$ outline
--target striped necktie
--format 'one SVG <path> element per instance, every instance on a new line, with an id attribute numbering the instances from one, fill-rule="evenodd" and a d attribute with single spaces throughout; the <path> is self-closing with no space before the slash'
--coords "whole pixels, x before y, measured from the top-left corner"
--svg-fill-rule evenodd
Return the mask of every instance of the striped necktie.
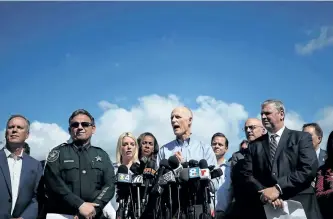
<path id="1" fill-rule="evenodd" d="M 272 136 L 271 134 L 270 141 L 270 151 L 271 161 L 272 163 L 274 158 L 278 145 L 276 140 L 276 136 L 277 138 L 278 136 L 277 134 L 273 134 Z"/>

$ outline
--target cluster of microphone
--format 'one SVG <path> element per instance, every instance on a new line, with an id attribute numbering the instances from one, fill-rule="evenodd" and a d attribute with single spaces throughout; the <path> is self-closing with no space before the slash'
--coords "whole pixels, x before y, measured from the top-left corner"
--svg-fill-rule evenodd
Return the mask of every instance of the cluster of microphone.
<path id="1" fill-rule="evenodd" d="M 160 161 L 158 170 L 155 162 L 144 157 L 140 160 L 140 164 L 136 163 L 130 167 L 131 174 L 126 165 L 121 165 L 118 169 L 116 182 L 117 188 L 117 196 L 116 200 L 119 205 L 115 215 L 117 219 L 132 218 L 130 219 L 148 218 L 157 219 L 155 218 L 170 219 L 174 217 L 190 219 L 202 218 L 212 218 L 210 212 L 211 194 L 215 192 L 212 187 L 211 179 L 222 176 L 223 172 L 220 168 L 215 169 L 215 166 L 208 166 L 207 161 L 203 159 L 199 161 L 193 160 L 184 163 L 180 163 L 176 156 L 171 156 L 168 160 L 164 159 Z"/>

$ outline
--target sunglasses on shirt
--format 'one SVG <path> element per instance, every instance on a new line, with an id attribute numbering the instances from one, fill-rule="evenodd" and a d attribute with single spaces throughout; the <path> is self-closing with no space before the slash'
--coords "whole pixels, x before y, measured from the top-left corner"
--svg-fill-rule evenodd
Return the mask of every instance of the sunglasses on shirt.
<path id="1" fill-rule="evenodd" d="M 93 124 L 89 122 L 74 122 L 70 124 L 70 127 L 73 128 L 78 128 L 80 125 L 80 123 L 82 127 L 85 128 L 92 126 L 93 126 Z"/>

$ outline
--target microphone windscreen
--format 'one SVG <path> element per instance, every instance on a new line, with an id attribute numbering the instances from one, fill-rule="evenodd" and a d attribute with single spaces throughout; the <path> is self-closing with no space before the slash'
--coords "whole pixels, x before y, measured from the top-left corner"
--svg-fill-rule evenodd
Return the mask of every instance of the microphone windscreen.
<path id="1" fill-rule="evenodd" d="M 141 174 L 140 171 L 140 167 L 138 163 L 133 163 L 130 168 L 130 170 L 134 175 L 138 175 Z"/>
<path id="2" fill-rule="evenodd" d="M 118 173 L 127 174 L 128 174 L 128 169 L 126 165 L 120 165 L 118 168 Z"/>
<path id="3" fill-rule="evenodd" d="M 199 168 L 202 169 L 208 169 L 208 164 L 206 160 L 205 159 L 201 159 L 199 162 Z"/>
<path id="4" fill-rule="evenodd" d="M 189 167 L 198 167 L 199 163 L 198 165 L 198 161 L 194 160 L 190 160 L 189 163 Z"/>
<path id="5" fill-rule="evenodd" d="M 168 162 L 169 166 L 173 169 L 175 169 L 179 167 L 179 162 L 178 158 L 174 155 L 170 157 L 169 156 Z"/>
<path id="6" fill-rule="evenodd" d="M 162 159 L 159 165 L 160 165 L 160 167 L 170 168 L 168 167 L 170 167 L 167 159 L 163 159 L 163 161 Z"/>
<path id="7" fill-rule="evenodd" d="M 179 174 L 179 177 L 180 181 L 184 182 L 188 182 L 189 179 L 188 168 L 184 168 Z"/>
<path id="8" fill-rule="evenodd" d="M 219 177 L 223 175 L 223 172 L 221 168 L 216 168 L 218 169 L 213 169 L 215 170 L 211 171 L 210 175 L 211 173 L 211 179 L 213 179 Z"/>
<path id="9" fill-rule="evenodd" d="M 150 168 L 155 169 L 155 162 L 152 160 L 151 160 L 147 163 L 146 168 Z"/>
<path id="10" fill-rule="evenodd" d="M 187 162 L 185 162 L 181 164 L 183 167 L 184 168 L 188 168 L 189 167 L 189 163 Z"/>

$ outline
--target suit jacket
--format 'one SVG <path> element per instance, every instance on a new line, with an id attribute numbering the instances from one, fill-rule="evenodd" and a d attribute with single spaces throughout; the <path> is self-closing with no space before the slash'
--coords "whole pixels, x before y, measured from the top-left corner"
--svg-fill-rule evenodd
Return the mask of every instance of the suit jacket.
<path id="1" fill-rule="evenodd" d="M 42 173 L 42 167 L 39 161 L 36 160 L 25 153 L 23 153 L 22 162 L 22 166 L 19 186 L 18 195 L 14 209 L 13 213 L 11 216 L 12 200 L 12 194 L 10 174 L 6 155 L 3 149 L 0 152 L 0 188 L 1 192 L 0 203 L 0 218 L 2 219 L 17 218 L 21 217 L 25 219 L 36 219 L 38 212 L 38 204 L 36 199 L 37 193 L 37 189 Z"/>
<path id="2" fill-rule="evenodd" d="M 264 135 L 253 142 L 249 145 L 248 152 L 245 156 L 243 165 L 240 171 L 245 180 L 244 185 L 248 191 L 247 195 L 249 195 L 253 201 L 247 206 L 247 216 L 256 214 L 256 218 L 266 218 L 263 208 L 263 204 L 260 200 L 260 194 L 258 191 L 278 184 L 283 192 L 280 197 L 284 200 L 292 199 L 301 202 L 307 215 L 307 219 L 321 219 L 319 209 L 311 182 L 315 179 L 318 166 L 318 162 L 310 134 L 303 132 L 296 131 L 285 128 L 280 139 L 273 161 L 270 158 L 270 148 L 268 134 Z"/>
<path id="3" fill-rule="evenodd" d="M 324 150 L 320 148 L 320 151 L 318 159 L 319 165 L 319 167 L 325 164 L 325 161 L 327 157 L 327 153 L 326 150 Z"/>

